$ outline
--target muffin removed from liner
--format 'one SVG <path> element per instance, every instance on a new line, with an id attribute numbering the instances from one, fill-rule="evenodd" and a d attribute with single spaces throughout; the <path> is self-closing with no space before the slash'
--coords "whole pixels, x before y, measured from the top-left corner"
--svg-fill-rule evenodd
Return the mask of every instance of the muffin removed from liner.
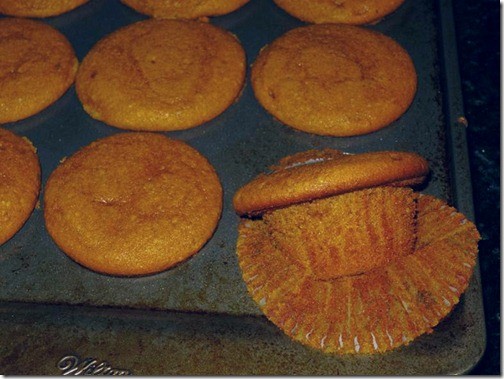
<path id="1" fill-rule="evenodd" d="M 274 0 L 275 3 L 291 15 L 304 21 L 314 23 L 331 23 L 354 24 L 369 24 L 378 22 L 387 15 L 395 11 L 405 0 L 341 0 L 337 1 L 331 0 Z"/>
<path id="2" fill-rule="evenodd" d="M 347 354 L 370 354 L 383 352 L 408 344 L 422 334 L 429 333 L 453 308 L 468 285 L 476 261 L 479 236 L 475 226 L 461 214 L 441 200 L 414 192 L 408 186 L 420 183 L 428 173 L 428 163 L 417 154 L 402 152 L 382 152 L 348 155 L 332 150 L 306 152 L 286 158 L 268 174 L 263 174 L 236 192 L 234 200 L 235 210 L 244 217 L 240 222 L 237 253 L 243 277 L 251 296 L 268 318 L 294 340 L 326 353 Z"/>
<path id="3" fill-rule="evenodd" d="M 210 24 L 196 21 L 162 20 L 150 19 L 129 25 L 116 31 L 99 41 L 84 58 L 76 78 L 76 88 L 78 96 L 86 112 L 92 117 L 113 126 L 124 129 L 151 131 L 167 131 L 191 128 L 213 119 L 226 110 L 238 97 L 244 84 L 245 72 L 245 53 L 238 40 L 231 33 Z"/>
<path id="4" fill-rule="evenodd" d="M 121 2 L 141 13 L 155 18 L 168 19 L 194 19 L 203 17 L 223 15 L 234 11 L 246 4 L 250 0 L 186 0 L 182 1 L 178 0 L 121 0 Z"/>
<path id="5" fill-rule="evenodd" d="M 383 151 L 352 155 L 331 149 L 311 150 L 295 154 L 281 159 L 279 163 L 271 168 L 272 172 L 268 174 L 261 174 L 256 178 L 242 187 L 235 195 L 233 201 L 236 211 L 241 215 L 249 215 L 260 214 L 269 209 L 279 208 L 298 203 L 361 189 L 383 185 L 398 186 L 409 186 L 419 184 L 424 180 L 428 170 L 428 164 L 426 160 L 416 154 L 411 153 Z"/>
<path id="6" fill-rule="evenodd" d="M 122 276 L 147 275 L 167 269 L 188 258 L 200 250 L 213 234 L 221 214 L 222 204 L 222 188 L 214 169 L 205 157 L 184 142 L 170 139 L 162 135 L 147 133 L 123 133 L 98 140 L 83 148 L 63 162 L 51 175 L 45 188 L 44 209 L 47 230 L 58 246 L 70 257 L 84 266 L 102 273 Z"/>
<path id="7" fill-rule="evenodd" d="M 40 166 L 36 151 L 30 141 L 25 138 L 20 137 L 5 129 L 0 128 L 0 245 L 10 239 L 24 224 L 31 214 L 37 202 L 40 188 Z"/>
<path id="8" fill-rule="evenodd" d="M 315 134 L 335 136 L 350 136 L 370 133 L 385 127 L 397 119 L 408 109 L 414 98 L 417 87 L 417 77 L 414 65 L 408 53 L 396 42 L 383 34 L 362 27 L 332 24 L 317 24 L 292 29 L 262 49 L 252 66 L 251 80 L 255 96 L 264 108 L 281 122 L 296 129 Z"/>
<path id="9" fill-rule="evenodd" d="M 6 123 L 20 120 L 36 114 L 51 105 L 63 95 L 73 83 L 78 66 L 78 62 L 72 47 L 64 35 L 52 27 L 42 22 L 27 19 L 13 18 L 2 18 L 0 22 L 0 76 L 1 80 L 0 103 L 0 123 Z"/>
<path id="10" fill-rule="evenodd" d="M 47 17 L 56 16 L 70 11 L 88 2 L 90 0 L 2 0 L 0 3 L 0 13 L 11 16 L 43 18 Z"/>

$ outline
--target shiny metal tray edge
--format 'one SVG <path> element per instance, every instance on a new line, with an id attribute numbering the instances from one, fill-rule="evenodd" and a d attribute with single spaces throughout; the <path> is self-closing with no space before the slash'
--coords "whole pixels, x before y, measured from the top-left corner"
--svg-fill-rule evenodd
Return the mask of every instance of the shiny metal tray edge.
<path id="1" fill-rule="evenodd" d="M 440 21 L 439 25 L 442 56 L 444 80 L 445 113 L 447 117 L 448 139 L 448 149 L 452 151 L 452 158 L 450 170 L 451 175 L 451 187 L 454 194 L 453 202 L 457 209 L 467 216 L 470 220 L 475 221 L 472 184 L 466 130 L 468 126 L 468 122 L 465 116 L 460 78 L 455 25 L 452 0 L 441 0 L 438 5 L 439 9 Z M 479 342 L 479 354 L 473 357 L 473 361 L 465 367 L 461 367 L 459 371 L 453 374 L 468 374 L 482 358 L 486 348 L 486 338 L 485 317 L 481 283 L 481 273 L 478 261 L 474 271 L 471 285 L 477 293 L 474 299 L 475 307 L 481 311 L 477 314 L 479 318 L 474 328 L 475 340 Z"/>

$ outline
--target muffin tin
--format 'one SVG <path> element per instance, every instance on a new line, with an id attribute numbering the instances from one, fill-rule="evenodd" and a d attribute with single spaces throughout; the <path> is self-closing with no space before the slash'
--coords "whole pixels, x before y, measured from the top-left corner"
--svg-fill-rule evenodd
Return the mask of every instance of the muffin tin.
<path id="1" fill-rule="evenodd" d="M 409 110 L 398 120 L 384 129 L 368 135 L 342 138 L 318 136 L 289 129 L 270 116 L 254 98 L 249 79 L 239 99 L 219 117 L 197 128 L 163 134 L 186 142 L 206 156 L 219 174 L 224 190 L 223 214 L 214 236 L 198 254 L 172 269 L 152 276 L 123 278 L 101 275 L 78 265 L 57 248 L 45 230 L 42 203 L 18 234 L 0 248 L 0 365 L 2 374 L 43 374 L 119 372 L 142 375 L 185 374 L 295 374 L 312 375 L 455 374 L 468 372 L 479 360 L 486 345 L 479 270 L 477 266 L 468 290 L 455 310 L 429 335 L 423 336 L 408 346 L 383 355 L 367 356 L 327 356 L 293 342 L 265 318 L 248 295 L 239 270 L 235 250 L 239 218 L 233 211 L 231 199 L 238 188 L 284 156 L 313 148 L 330 147 L 353 153 L 381 150 L 403 150 L 416 152 L 428 159 L 432 173 L 422 192 L 447 200 L 469 218 L 473 218 L 471 182 L 466 148 L 465 123 L 458 73 L 451 1 L 407 0 L 396 12 L 370 28 L 392 37 L 410 53 L 418 73 L 418 92 Z M 122 131 L 90 118 L 83 110 L 72 87 L 59 101 L 39 114 L 28 119 L 2 126 L 30 139 L 37 148 L 42 168 L 42 185 L 64 157 L 95 140 Z M 120 27 L 146 18 L 115 0 L 93 0 L 70 13 L 43 20 L 67 35 L 80 61 L 99 39 Z M 242 8 L 228 15 L 213 18 L 209 21 L 234 33 L 245 48 L 249 66 L 262 47 L 288 30 L 305 24 L 285 13 L 270 0 L 252 0 Z"/>

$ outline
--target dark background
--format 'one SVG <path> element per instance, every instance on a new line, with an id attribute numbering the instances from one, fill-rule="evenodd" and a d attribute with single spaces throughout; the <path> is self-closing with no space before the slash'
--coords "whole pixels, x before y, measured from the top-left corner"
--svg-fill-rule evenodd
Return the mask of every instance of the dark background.
<path id="1" fill-rule="evenodd" d="M 500 228 L 500 89 L 500 6 L 499 0 L 453 0 L 454 13 L 458 43 L 458 52 L 465 112 L 468 123 L 467 133 L 473 189 L 476 223 L 482 237 L 480 244 L 480 262 L 487 333 L 487 348 L 482 359 L 472 372 L 474 374 L 501 375 L 500 352 Z"/>

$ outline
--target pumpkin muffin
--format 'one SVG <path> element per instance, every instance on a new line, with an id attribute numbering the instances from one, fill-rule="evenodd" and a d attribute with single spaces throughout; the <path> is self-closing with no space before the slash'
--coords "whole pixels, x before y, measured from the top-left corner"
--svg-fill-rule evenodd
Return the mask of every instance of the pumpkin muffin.
<path id="1" fill-rule="evenodd" d="M 408 109 L 414 98 L 417 86 L 417 75 L 412 61 L 407 52 L 392 39 L 378 32 L 355 26 L 331 24 L 305 26 L 291 30 L 262 49 L 252 67 L 251 79 L 255 96 L 265 109 L 284 124 L 299 130 L 315 134 L 335 136 L 351 136 L 365 134 L 381 129 L 396 120 Z"/>
<path id="2" fill-rule="evenodd" d="M 121 2 L 141 13 L 155 18 L 170 19 L 193 19 L 205 17 L 222 15 L 230 13 L 245 5 L 250 0 L 187 0 L 183 1 L 177 0 L 121 0 Z"/>
<path id="3" fill-rule="evenodd" d="M 5 18 L 0 20 L 0 123 L 4 123 L 16 121 L 29 117 L 43 110 L 60 98 L 73 83 L 78 66 L 78 62 L 72 47 L 66 38 L 59 31 L 44 23 L 27 19 Z"/>
<path id="4" fill-rule="evenodd" d="M 0 13 L 11 16 L 42 18 L 60 15 L 70 11 L 80 6 L 89 1 L 90 0 L 2 0 L 0 3 Z"/>
<path id="5" fill-rule="evenodd" d="M 76 79 L 77 94 L 85 109 L 92 117 L 115 127 L 134 130 L 165 131 L 185 129 L 197 126 L 218 116 L 237 99 L 244 83 L 245 73 L 245 54 L 238 40 L 226 31 L 210 24 L 195 21 L 157 20 L 151 19 L 127 26 L 109 35 L 97 43 L 83 60 Z"/>
<path id="6" fill-rule="evenodd" d="M 429 169 L 427 161 L 419 155 L 410 152 L 390 151 L 383 151 L 355 154 L 346 154 L 341 151 L 330 149 L 301 152 L 281 159 L 279 163 L 271 168 L 271 173 L 261 174 L 238 190 L 233 199 L 234 208 L 241 215 L 251 215 L 260 214 L 267 210 L 284 207 L 290 205 L 360 189 L 385 185 L 394 186 L 410 186 L 418 184 L 424 181 Z"/>
<path id="7" fill-rule="evenodd" d="M 45 188 L 44 209 L 47 230 L 58 246 L 69 256 L 82 265 L 98 272 L 121 276 L 145 275 L 165 270 L 188 258 L 200 250 L 212 235 L 220 217 L 222 206 L 222 190 L 217 174 L 206 158 L 184 142 L 173 140 L 161 135 L 146 133 L 123 133 L 98 140 L 83 148 L 62 163 L 51 175 Z"/>
<path id="8" fill-rule="evenodd" d="M 285 160 L 297 163 L 286 166 L 282 163 L 269 174 L 281 181 L 285 171 L 300 171 L 293 177 L 310 176 L 313 186 L 312 198 L 299 202 L 297 191 L 293 191 L 293 205 L 273 203 L 268 207 L 251 211 L 254 217 L 245 217 L 240 221 L 237 253 L 243 277 L 251 296 L 268 318 L 293 340 L 329 354 L 371 354 L 385 352 L 408 344 L 422 334 L 431 333 L 436 325 L 450 313 L 467 287 L 476 263 L 479 237 L 475 226 L 461 214 L 441 200 L 414 192 L 411 188 L 403 187 L 416 183 L 427 174 L 427 166 L 423 162 L 424 172 L 411 167 L 411 162 L 424 160 L 415 154 L 403 161 L 406 171 L 398 166 L 381 185 L 375 172 L 370 172 L 373 184 L 370 189 L 361 185 L 363 179 L 357 174 L 354 187 L 348 187 L 343 192 L 335 179 L 334 194 L 324 190 L 322 198 L 318 186 L 320 175 L 309 176 L 308 168 L 322 170 L 327 166 L 330 175 L 338 176 L 332 165 L 339 164 L 360 170 L 361 161 L 336 158 L 342 153 L 328 150 L 323 152 L 309 152 Z M 411 181 L 410 171 L 416 171 L 418 180 Z M 289 193 L 290 175 L 285 183 L 285 191 Z M 382 153 L 367 153 L 368 158 L 374 154 L 382 158 Z M 307 160 L 306 164 L 301 163 L 300 156 Z M 381 166 L 378 158 L 375 165 Z"/>
<path id="9" fill-rule="evenodd" d="M 341 0 L 337 1 L 331 0 L 274 0 L 275 3 L 291 15 L 306 22 L 315 23 L 331 23 L 354 24 L 369 24 L 378 22 L 387 15 L 395 11 L 405 0 Z"/>
<path id="10" fill-rule="evenodd" d="M 20 137 L 5 129 L 0 128 L 0 245 L 4 243 L 12 237 L 24 224 L 31 214 L 37 202 L 40 188 L 40 166 L 36 151 L 30 141 L 25 138 Z"/>

